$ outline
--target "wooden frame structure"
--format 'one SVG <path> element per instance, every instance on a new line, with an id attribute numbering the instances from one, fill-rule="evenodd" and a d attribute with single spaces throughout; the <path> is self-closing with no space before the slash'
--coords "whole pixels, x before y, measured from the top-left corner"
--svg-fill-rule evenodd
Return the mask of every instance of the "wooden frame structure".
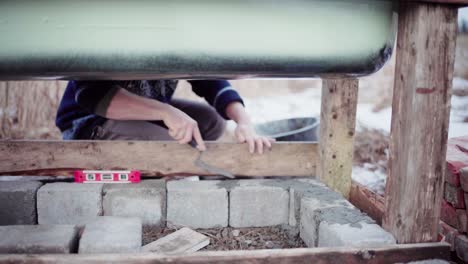
<path id="1" fill-rule="evenodd" d="M 352 193 L 351 200 L 365 207 L 370 215 L 378 218 L 383 210 L 383 226 L 394 235 L 399 243 L 416 243 L 436 242 L 445 170 L 444 166 L 447 141 L 451 91 L 457 30 L 457 8 L 461 5 L 468 5 L 468 0 L 415 0 L 400 2 L 395 80 L 390 151 L 390 166 L 385 201 L 351 182 L 351 166 L 357 102 L 358 83 L 356 79 L 325 79 L 323 85 L 320 144 L 287 143 L 274 145 L 274 151 L 262 156 L 250 156 L 238 145 L 223 143 L 211 143 L 208 147 L 207 158 L 237 175 L 262 176 L 306 176 L 318 172 L 321 180 L 347 197 Z M 5 141 L 0 143 L 0 174 L 23 174 L 27 173 L 55 175 L 77 168 L 100 169 L 103 165 L 111 169 L 139 167 L 147 175 L 204 174 L 190 162 L 196 158 L 195 151 L 186 146 L 165 142 L 105 142 L 54 142 L 32 141 L 25 142 Z M 166 263 L 176 261 L 180 263 L 215 263 L 222 260 L 228 263 L 300 263 L 338 261 L 349 263 L 382 263 L 396 260 L 401 262 L 438 257 L 448 259 L 448 246 L 444 244 L 430 243 L 429 244 L 399 245 L 383 249 L 368 250 L 340 249 L 310 249 L 238 252 L 203 253 L 178 257 L 163 257 L 155 255 L 71 256 L 28 256 L 0 255 L 0 261 L 19 261 L 39 263 L 48 263 L 60 261 L 102 263 L 112 260 L 119 263 Z M 161 159 L 153 153 L 162 152 L 170 153 L 174 160 Z M 147 161 L 137 158 L 136 152 L 152 159 Z M 229 158 L 220 159 L 219 152 L 228 153 Z M 291 161 L 283 161 L 282 157 L 288 157 Z"/>

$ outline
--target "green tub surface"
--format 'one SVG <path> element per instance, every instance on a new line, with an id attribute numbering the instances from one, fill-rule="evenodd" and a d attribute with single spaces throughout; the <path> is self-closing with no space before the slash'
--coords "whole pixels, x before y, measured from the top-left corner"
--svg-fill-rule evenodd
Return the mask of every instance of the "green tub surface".
<path id="1" fill-rule="evenodd" d="M 391 0 L 187 0 L 82 1 L 78 0 L 48 0 L 16 1 L 0 1 L 0 79 L 7 80 L 43 78 L 54 79 L 102 79 L 211 78 L 296 77 L 314 77 L 326 75 L 364 75 L 372 73 L 381 68 L 391 55 L 395 37 L 395 6 Z"/>

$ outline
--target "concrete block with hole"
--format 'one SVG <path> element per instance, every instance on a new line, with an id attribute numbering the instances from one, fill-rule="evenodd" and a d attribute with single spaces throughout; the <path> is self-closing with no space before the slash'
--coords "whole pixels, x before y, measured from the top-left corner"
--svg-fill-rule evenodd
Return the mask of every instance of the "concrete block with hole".
<path id="1" fill-rule="evenodd" d="M 40 188 L 37 194 L 38 224 L 75 224 L 82 225 L 98 216 L 102 215 L 102 184 L 89 184 L 67 183 L 53 183 L 47 184 Z"/>
<path id="2" fill-rule="evenodd" d="M 239 186 L 231 189 L 230 194 L 230 210 L 229 225 L 233 227 L 261 227 L 288 224 L 289 220 L 289 192 L 287 189 L 275 186 L 271 186 L 258 184 L 256 185 Z"/>
<path id="3" fill-rule="evenodd" d="M 129 253 L 138 252 L 141 250 L 142 242 L 142 223 L 140 219 L 135 217 L 130 218 L 107 216 L 101 216 L 92 221 L 88 222 L 85 226 L 80 240 L 78 253 L 82 254 L 93 253 Z"/>
<path id="4" fill-rule="evenodd" d="M 333 223 L 322 221 L 319 226 L 318 247 L 344 247 L 342 246 L 351 247 L 374 247 L 397 244 L 396 241 L 392 235 L 376 224 L 367 222 L 347 223 L 345 224 Z"/>
<path id="5" fill-rule="evenodd" d="M 296 199 L 300 199 L 300 219 L 299 224 L 300 236 L 308 247 L 317 247 L 319 243 L 319 227 L 321 222 L 326 221 L 337 221 L 344 224 L 358 222 L 360 221 L 372 223 L 374 221 L 362 213 L 344 198 L 339 194 L 324 186 L 317 186 L 317 188 L 311 188 L 310 185 L 308 191 L 300 190 L 295 194 L 297 195 Z"/>
<path id="6" fill-rule="evenodd" d="M 0 226 L 0 253 L 4 254 L 9 253 L 33 254 L 48 253 L 75 253 L 78 245 L 78 229 L 73 225 L 15 225 L 13 226 Z"/>
<path id="7" fill-rule="evenodd" d="M 142 220 L 143 225 L 160 226 L 165 226 L 166 206 L 166 185 L 164 180 L 144 180 L 139 183 L 131 184 L 105 184 L 103 190 L 103 214 L 107 216 L 137 217 Z"/>
<path id="8" fill-rule="evenodd" d="M 309 247 L 337 247 L 344 246 L 369 247 L 396 244 L 396 241 L 392 235 L 384 230 L 366 215 L 353 206 L 338 200 L 332 201 L 321 199 L 316 199 L 309 197 L 304 197 L 302 201 L 300 236 Z"/>
<path id="9" fill-rule="evenodd" d="M 201 181 L 197 182 L 185 181 L 171 181 L 167 183 L 167 224 L 171 225 L 186 226 L 196 228 L 226 227 L 228 224 L 229 211 L 228 213 L 228 194 L 227 189 L 219 185 L 221 181 Z"/>
<path id="10" fill-rule="evenodd" d="M 2 181 L 0 184 L 0 225 L 31 225 L 37 223 L 36 196 L 38 190 L 42 184 L 41 182 L 33 181 Z"/>
<path id="11" fill-rule="evenodd" d="M 334 191 L 329 188 L 324 184 L 314 179 L 298 179 L 286 182 L 290 192 L 289 219 L 289 225 L 294 226 L 299 225 L 301 216 L 300 214 L 301 210 L 301 205 L 303 198 L 307 198 L 312 206 L 319 207 L 329 206 L 333 205 L 350 206 L 352 207 L 351 203 L 345 199 L 342 195 Z"/>

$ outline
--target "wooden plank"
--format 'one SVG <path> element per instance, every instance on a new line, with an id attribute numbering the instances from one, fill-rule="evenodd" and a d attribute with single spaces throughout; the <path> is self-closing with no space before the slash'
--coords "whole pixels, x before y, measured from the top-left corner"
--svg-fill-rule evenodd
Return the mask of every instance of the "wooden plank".
<path id="1" fill-rule="evenodd" d="M 49 264 L 58 263 L 88 263 L 92 264 L 105 263 L 132 263 L 147 264 L 169 263 L 188 264 L 221 263 L 228 264 L 232 263 L 249 264 L 275 264 L 280 263 L 284 264 L 335 263 L 357 264 L 366 263 L 372 264 L 391 263 L 406 263 L 411 261 L 415 261 L 431 259 L 438 259 L 449 260 L 450 250 L 450 246 L 445 243 L 430 243 L 426 244 L 418 244 L 396 245 L 369 249 L 363 248 L 311 248 L 289 249 L 263 250 L 200 252 L 177 256 L 166 256 L 148 253 L 132 254 L 74 254 L 62 255 L 58 254 L 40 255 L 19 255 L 21 254 L 0 255 L 0 263 L 31 263 L 38 264 L 45 263 Z"/>
<path id="2" fill-rule="evenodd" d="M 55 124 L 55 117 L 59 102 L 65 88 L 66 82 L 54 81 L 25 81 L 21 82 L 0 82 L 0 111 L 4 112 L 3 118 L 0 117 L 0 138 L 4 139 L 51 138 L 61 138 L 60 133 Z"/>
<path id="3" fill-rule="evenodd" d="M 52 176 L 69 175 L 76 169 L 133 169 L 142 171 L 144 176 L 178 175 L 209 175 L 209 173 L 193 165 L 200 152 L 187 145 L 183 145 L 173 142 L 149 141 L 0 141 L 0 175 L 48 175 Z M 246 144 L 207 142 L 208 150 L 202 155 L 202 160 L 208 164 L 224 169 L 238 176 L 311 176 L 316 174 L 316 168 L 318 160 L 317 143 L 274 143 L 272 150 L 262 154 L 249 154 Z"/>
<path id="4" fill-rule="evenodd" d="M 7 109 L 8 101 L 8 89 L 7 82 L 0 82 L 0 138 L 4 137 L 4 136 L 7 132 L 7 119 L 8 113 Z"/>
<path id="5" fill-rule="evenodd" d="M 445 169 L 450 103 L 457 29 L 457 8 L 433 4 L 411 3 L 401 3 L 399 14 L 399 29 L 397 47 L 397 59 L 395 75 L 390 151 L 389 173 L 386 189 L 386 211 L 383 223 L 385 228 L 395 236 L 399 243 L 415 243 L 437 241 L 437 230 L 439 221 Z"/>
<path id="6" fill-rule="evenodd" d="M 351 185 L 351 178 L 355 125 L 357 105 L 358 87 L 358 79 L 323 79 L 320 124 L 320 139 L 319 143 L 320 165 L 319 176 L 321 180 L 331 188 L 341 193 L 348 198 Z"/>
<path id="7" fill-rule="evenodd" d="M 206 236 L 187 227 L 184 227 L 174 232 L 148 244 L 142 247 L 142 252 L 152 252 L 159 253 L 167 255 L 177 255 L 195 252 L 209 245 L 210 241 L 209 237 Z"/>
<path id="8" fill-rule="evenodd" d="M 352 204 L 367 214 L 373 219 L 380 225 L 382 222 L 383 215 L 385 210 L 385 202 L 384 197 L 378 194 L 373 192 L 364 186 L 356 182 L 352 181 L 351 189 L 350 193 L 349 200 Z"/>
<path id="9" fill-rule="evenodd" d="M 412 0 L 410 1 L 417 2 L 435 3 L 444 4 L 452 4 L 464 6 L 468 5 L 468 0 Z M 403 0 L 406 1 L 408 0 Z"/>

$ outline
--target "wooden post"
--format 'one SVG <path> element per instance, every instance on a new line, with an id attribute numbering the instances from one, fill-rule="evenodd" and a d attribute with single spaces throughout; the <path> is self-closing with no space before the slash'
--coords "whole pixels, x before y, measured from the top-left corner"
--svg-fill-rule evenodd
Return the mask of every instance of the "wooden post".
<path id="1" fill-rule="evenodd" d="M 323 79 L 321 107 L 319 152 L 320 156 L 320 165 L 319 176 L 321 180 L 331 188 L 341 193 L 347 198 L 349 194 L 351 186 L 351 176 L 356 115 L 358 90 L 358 79 Z"/>
<path id="2" fill-rule="evenodd" d="M 390 164 L 386 190 L 386 213 L 384 217 L 384 227 L 394 235 L 399 243 L 415 243 L 436 241 L 443 188 L 444 174 L 450 107 L 450 95 L 452 84 L 457 28 L 457 7 L 439 4 L 403 2 L 400 6 L 396 65 L 390 149 Z"/>

